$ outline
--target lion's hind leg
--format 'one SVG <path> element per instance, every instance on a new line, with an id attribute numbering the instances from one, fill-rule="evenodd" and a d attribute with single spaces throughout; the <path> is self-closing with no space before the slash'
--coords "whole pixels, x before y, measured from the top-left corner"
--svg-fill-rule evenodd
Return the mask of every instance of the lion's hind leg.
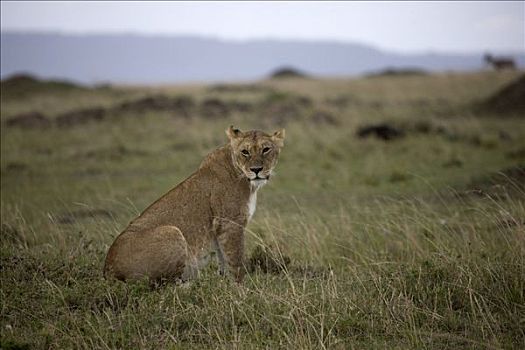
<path id="1" fill-rule="evenodd" d="M 189 262 L 189 254 L 187 242 L 182 233 L 176 226 L 160 226 L 153 230 L 151 234 L 151 245 L 153 249 L 148 254 L 148 259 L 144 259 L 150 262 L 148 268 L 150 278 L 154 280 L 163 280 L 161 279 L 174 280 L 181 279 Z"/>
<path id="2" fill-rule="evenodd" d="M 126 280 L 130 279 L 133 280 L 147 278 L 151 281 L 173 280 L 182 279 L 185 271 L 189 256 L 187 243 L 180 229 L 174 226 L 160 226 L 154 229 L 135 232 L 126 232 L 119 236 L 110 249 L 106 263 L 106 271 L 120 279 Z"/>

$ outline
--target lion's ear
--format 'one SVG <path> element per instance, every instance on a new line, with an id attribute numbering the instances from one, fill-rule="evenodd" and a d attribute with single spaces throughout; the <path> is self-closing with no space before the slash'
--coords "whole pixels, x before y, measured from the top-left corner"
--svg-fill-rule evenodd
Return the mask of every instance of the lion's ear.
<path id="1" fill-rule="evenodd" d="M 229 139 L 232 140 L 238 138 L 241 134 L 242 132 L 238 129 L 234 128 L 232 124 L 226 131 L 226 133 Z"/>
<path id="2" fill-rule="evenodd" d="M 272 140 L 276 143 L 281 147 L 282 147 L 284 143 L 285 133 L 285 129 L 283 129 L 276 131 L 272 136 Z"/>

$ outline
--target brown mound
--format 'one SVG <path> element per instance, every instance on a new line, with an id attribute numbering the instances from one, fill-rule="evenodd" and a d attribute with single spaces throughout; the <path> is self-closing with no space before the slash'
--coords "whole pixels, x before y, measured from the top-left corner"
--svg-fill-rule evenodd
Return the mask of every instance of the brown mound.
<path id="1" fill-rule="evenodd" d="M 274 71 L 270 76 L 272 78 L 305 78 L 309 76 L 305 73 L 297 69 L 290 67 L 283 67 Z"/>
<path id="2" fill-rule="evenodd" d="M 32 112 L 24 113 L 16 115 L 6 120 L 5 125 L 9 127 L 32 128 L 45 128 L 51 126 L 51 121 L 44 115 L 38 112 L 34 111 Z"/>
<path id="3" fill-rule="evenodd" d="M 481 105 L 481 109 L 500 114 L 520 114 L 523 118 L 525 115 L 525 75 L 523 75 L 504 87 L 493 95 L 486 99 Z"/>
<path id="4" fill-rule="evenodd" d="M 26 74 L 16 74 L 4 80 L 2 80 L 0 84 L 2 92 L 2 98 L 22 98 L 28 95 L 38 93 L 61 93 L 76 90 L 85 90 L 86 88 L 67 81 L 51 80 L 41 80 L 33 76 Z"/>
<path id="5" fill-rule="evenodd" d="M 406 136 L 404 130 L 398 128 L 386 123 L 380 123 L 382 124 L 369 125 L 361 127 L 357 130 L 357 136 L 360 138 L 375 137 L 382 140 L 389 141 Z"/>
<path id="6" fill-rule="evenodd" d="M 188 96 L 183 96 L 171 97 L 163 95 L 153 95 L 155 96 L 150 96 L 131 101 L 125 102 L 116 107 L 116 111 L 129 112 L 138 112 L 142 113 L 148 111 L 172 111 L 184 117 L 189 117 L 193 111 L 195 104 L 192 98 Z"/>
<path id="7" fill-rule="evenodd" d="M 210 98 L 203 101 L 201 105 L 201 115 L 206 118 L 210 119 L 223 118 L 229 115 L 230 111 L 230 107 L 223 101 L 219 99 L 215 98 Z"/>
<path id="8" fill-rule="evenodd" d="M 376 124 L 365 125 L 359 128 L 356 133 L 359 138 L 375 137 L 382 140 L 389 141 L 409 135 L 438 135 L 452 141 L 466 140 L 464 141 L 473 142 L 465 136 L 449 130 L 443 126 L 430 120 L 426 120 L 406 121 L 398 120 L 396 121 L 386 121 Z"/>
<path id="9" fill-rule="evenodd" d="M 99 121 L 103 120 L 106 116 L 107 112 L 104 108 L 99 107 L 91 108 L 76 110 L 59 115 L 56 119 L 57 126 L 62 127 L 69 127 L 77 125 L 84 124 L 94 121 Z"/>
<path id="10" fill-rule="evenodd" d="M 28 74 L 20 73 L 22 74 L 15 74 L 1 81 L 2 87 L 6 88 L 19 85 L 27 84 L 31 84 L 39 82 L 39 80 L 35 77 Z"/>

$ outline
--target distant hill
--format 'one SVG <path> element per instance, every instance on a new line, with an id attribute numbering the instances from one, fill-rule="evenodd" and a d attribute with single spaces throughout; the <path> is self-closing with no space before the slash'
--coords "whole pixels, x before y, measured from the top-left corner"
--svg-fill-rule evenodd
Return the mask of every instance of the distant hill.
<path id="1" fill-rule="evenodd" d="M 66 35 L 51 33 L 26 33 L 2 32 L 1 37 L 1 78 L 18 73 L 30 73 L 42 78 L 66 79 L 84 83 L 110 82 L 115 83 L 173 83 L 193 81 L 217 81 L 262 79 L 280 67 L 291 67 L 312 76 L 352 76 L 381 70 L 387 67 L 406 67 L 428 71 L 459 70 L 475 70 L 483 68 L 482 53 L 469 55 L 432 53 L 428 54 L 407 55 L 391 52 L 360 44 L 323 41 L 280 41 L 276 40 L 228 41 L 206 38 L 179 36 L 99 35 Z M 525 67 L 525 54 L 504 53 L 516 57 L 519 67 Z"/>

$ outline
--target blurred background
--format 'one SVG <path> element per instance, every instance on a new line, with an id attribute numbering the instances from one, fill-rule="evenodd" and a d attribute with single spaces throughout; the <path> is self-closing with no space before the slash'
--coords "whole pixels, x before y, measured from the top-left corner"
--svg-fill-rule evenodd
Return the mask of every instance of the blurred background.
<path id="1" fill-rule="evenodd" d="M 519 1 L 447 2 L 131 2 L 90 2 L 2 1 L 1 8 L 1 74 L 3 78 L 22 71 L 43 78 L 65 79 L 83 83 L 112 83 L 147 84 L 235 80 L 249 80 L 265 78 L 280 66 L 292 67 L 309 75 L 331 77 L 362 75 L 389 67 L 430 71 L 472 71 L 487 68 L 484 54 L 511 57 L 518 68 L 525 65 L 524 3 Z"/>

